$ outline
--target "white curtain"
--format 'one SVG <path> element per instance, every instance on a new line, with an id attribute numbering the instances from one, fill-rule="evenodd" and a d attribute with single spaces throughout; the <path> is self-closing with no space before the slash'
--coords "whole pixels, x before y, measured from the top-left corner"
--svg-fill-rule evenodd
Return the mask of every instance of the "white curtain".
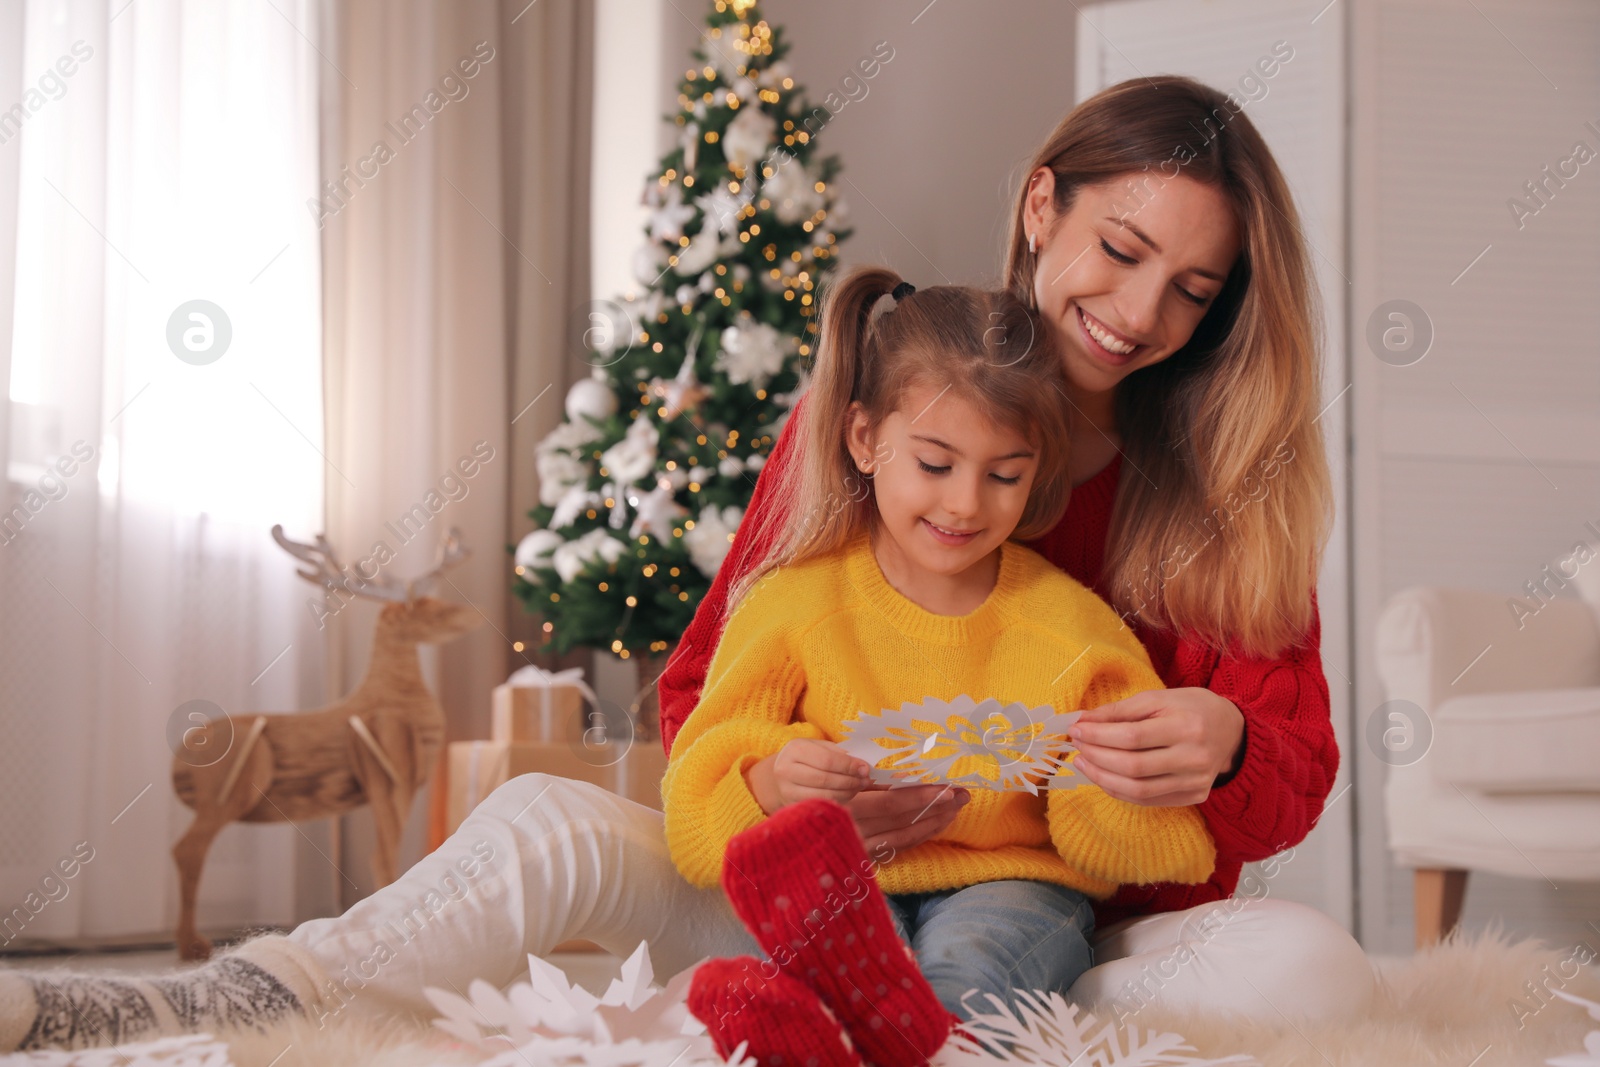
<path id="1" fill-rule="evenodd" d="M 440 596 L 477 607 L 484 621 L 477 631 L 422 653 L 425 671 L 448 716 L 450 738 L 487 737 L 490 690 L 533 655 L 515 646 L 533 640 L 533 618 L 512 598 L 509 547 L 532 527 L 523 514 L 536 500 L 532 445 L 559 422 L 568 384 L 587 369 L 569 342 L 588 292 L 587 211 L 592 14 L 580 0 L 510 0 L 465 4 L 450 0 L 339 0 L 331 7 L 329 52 L 338 68 L 324 70 L 325 341 L 329 460 L 349 478 L 329 473 L 328 536 L 351 552 L 394 551 L 398 576 L 424 569 L 444 527 L 459 526 L 474 556 L 437 589 Z M 376 606 L 359 602 L 333 620 L 328 698 L 355 687 L 368 661 Z M 350 815 L 339 857 L 343 902 L 370 888 L 370 814 Z M 404 865 L 424 851 L 428 805 L 442 825 L 441 792 L 419 799 L 401 851 Z M 400 537 L 398 520 L 431 495 L 439 508 Z M 474 452 L 487 458 L 469 479 L 452 473 Z"/>
<path id="2" fill-rule="evenodd" d="M 188 701 L 205 700 L 230 713 L 291 710 L 321 703 L 323 649 L 304 585 L 267 533 L 275 522 L 303 540 L 322 529 L 325 479 L 343 477 L 324 461 L 319 230 L 307 204 L 318 196 L 318 80 L 338 76 L 317 48 L 323 14 L 319 0 L 115 1 L 9 0 L 0 18 L 0 385 L 0 472 L 4 473 L 0 539 L 0 914 L 12 920 L 0 940 L 169 934 L 177 912 L 170 848 L 191 818 L 171 794 L 170 721 Z M 306 839 L 293 827 L 231 826 L 216 842 L 201 888 L 202 928 L 295 920 L 295 861 Z"/>

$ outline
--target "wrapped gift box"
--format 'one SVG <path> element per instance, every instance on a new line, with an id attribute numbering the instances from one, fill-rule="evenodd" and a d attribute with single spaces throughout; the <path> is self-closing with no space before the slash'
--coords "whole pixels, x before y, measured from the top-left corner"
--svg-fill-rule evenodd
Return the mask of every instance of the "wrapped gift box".
<path id="1" fill-rule="evenodd" d="M 659 737 L 637 739 L 617 768 L 618 774 L 615 790 L 620 794 L 638 803 L 661 811 L 662 807 L 660 784 L 666 769 L 667 758 Z"/>
<path id="2" fill-rule="evenodd" d="M 535 772 L 593 783 L 648 806 L 661 809 L 659 783 L 665 768 L 665 756 L 657 740 L 643 740 L 623 748 L 587 750 L 580 743 L 512 742 L 497 740 L 452 742 L 449 747 L 447 831 L 453 833 L 473 808 L 498 787 L 514 777 Z"/>
<path id="3" fill-rule="evenodd" d="M 583 728 L 585 700 L 582 690 L 574 685 L 525 686 L 506 683 L 498 686 L 493 690 L 491 708 L 491 737 L 497 741 L 519 743 L 562 743 L 580 736 Z"/>
<path id="4" fill-rule="evenodd" d="M 543 773 L 590 782 L 608 788 L 614 784 L 615 774 L 612 769 L 593 767 L 576 758 L 566 744 L 522 743 L 495 740 L 483 741 L 458 741 L 450 744 L 448 827 L 453 833 L 469 812 L 495 789 L 513 777 L 533 773 Z"/>

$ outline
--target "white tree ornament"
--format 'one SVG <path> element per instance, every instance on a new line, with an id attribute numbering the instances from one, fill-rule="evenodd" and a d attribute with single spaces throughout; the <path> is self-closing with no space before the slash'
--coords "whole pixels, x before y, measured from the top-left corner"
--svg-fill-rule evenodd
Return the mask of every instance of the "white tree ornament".
<path id="1" fill-rule="evenodd" d="M 721 346 L 714 364 L 715 369 L 725 374 L 730 382 L 737 384 L 749 383 L 755 389 L 763 388 L 768 380 L 782 369 L 786 358 L 794 349 L 796 342 L 767 323 L 756 321 L 748 315 L 741 315 L 737 324 L 726 327 L 721 334 Z"/>
<path id="2" fill-rule="evenodd" d="M 614 564 L 626 550 L 623 542 L 603 529 L 592 529 L 578 538 L 564 543 L 552 553 L 552 564 L 564 583 L 571 583 L 585 566 L 598 561 Z"/>
<path id="3" fill-rule="evenodd" d="M 684 202 L 682 186 L 669 185 L 661 199 L 659 206 L 655 205 L 649 221 L 649 235 L 653 241 L 676 243 L 683 235 L 684 224 L 694 217 L 696 210 L 694 206 Z"/>
<path id="4" fill-rule="evenodd" d="M 535 580 L 534 570 L 551 566 L 550 558 L 554 551 L 566 542 L 560 534 L 548 529 L 539 529 L 531 532 L 520 541 L 514 556 L 516 566 L 523 569 L 525 579 Z"/>
<path id="5" fill-rule="evenodd" d="M 722 136 L 722 144 L 725 157 L 732 166 L 745 170 L 754 162 L 762 158 L 772 143 L 776 129 L 776 120 L 760 108 L 740 108 L 737 115 L 729 124 Z"/>
<path id="6" fill-rule="evenodd" d="M 602 505 L 605 499 L 598 493 L 587 489 L 580 483 L 571 486 L 554 506 L 554 511 L 547 528 L 551 530 L 560 529 L 573 524 L 578 516 L 590 508 Z"/>
<path id="7" fill-rule="evenodd" d="M 1005 704 L 993 697 L 979 703 L 965 693 L 948 702 L 932 696 L 846 721 L 839 748 L 871 765 L 873 781 L 899 784 L 928 783 L 1037 794 L 1041 783 L 1051 789 L 1073 789 L 1088 781 L 1070 766 L 1069 757 L 1076 750 L 1066 737 L 1082 711 L 1058 713 L 1049 705 L 1034 707 L 1018 702 Z"/>
<path id="8" fill-rule="evenodd" d="M 620 486 L 629 486 L 654 470 L 659 440 L 659 428 L 642 412 L 631 424 L 623 439 L 603 453 L 600 462 Z"/>
<path id="9" fill-rule="evenodd" d="M 678 254 L 678 260 L 673 269 L 681 276 L 696 275 L 710 267 L 715 263 L 719 255 L 720 232 L 713 219 L 708 219 L 702 224 L 702 228 Z"/>
<path id="10" fill-rule="evenodd" d="M 647 533 L 661 541 L 670 540 L 675 520 L 688 514 L 688 510 L 674 501 L 674 489 L 670 482 L 664 487 L 659 485 L 648 493 L 629 501 L 636 504 L 637 513 L 629 532 L 630 540 Z"/>
<path id="11" fill-rule="evenodd" d="M 742 518 L 743 509 L 736 506 L 719 507 L 710 504 L 700 512 L 692 529 L 686 529 L 683 538 L 693 563 L 707 578 L 713 578 L 731 547 L 732 536 Z"/>
<path id="12" fill-rule="evenodd" d="M 753 201 L 753 186 L 749 183 L 743 183 L 738 193 L 733 193 L 725 186 L 720 186 L 712 192 L 699 197 L 696 201 L 709 223 L 714 223 L 722 234 L 737 237 L 741 213 Z"/>
<path id="13" fill-rule="evenodd" d="M 792 76 L 792 69 L 786 60 L 778 60 L 760 71 L 756 79 L 758 85 L 763 88 L 770 89 L 778 88 L 785 80 Z"/>
<path id="14" fill-rule="evenodd" d="M 542 439 L 535 447 L 537 452 L 557 450 L 571 450 L 598 439 L 601 435 L 601 431 L 588 422 L 580 420 L 560 424 Z"/>
<path id="15" fill-rule="evenodd" d="M 607 383 L 590 377 L 576 381 L 569 391 L 565 400 L 565 410 L 570 420 L 579 422 L 586 418 L 601 422 L 617 412 L 618 402 L 615 394 Z M 627 341 L 609 328 L 595 333 L 605 335 L 606 339 L 598 342 L 596 350 L 609 354 L 615 351 L 618 344 Z"/>
<path id="16" fill-rule="evenodd" d="M 826 204 L 823 195 L 816 190 L 817 177 L 802 164 L 786 159 L 763 185 L 763 193 L 772 204 L 779 219 L 793 226 L 811 217 Z"/>
<path id="17" fill-rule="evenodd" d="M 668 251 L 660 244 L 654 241 L 648 241 L 639 246 L 634 255 L 632 265 L 634 278 L 641 286 L 650 287 L 658 283 L 667 263 Z"/>
<path id="18" fill-rule="evenodd" d="M 538 476 L 540 502 L 546 506 L 557 507 L 573 488 L 580 487 L 587 482 L 590 471 L 590 464 L 578 458 L 574 453 L 558 449 L 542 450 L 536 452 L 536 468 Z"/>
<path id="19" fill-rule="evenodd" d="M 750 61 L 749 53 L 741 45 L 740 39 L 731 32 L 725 30 L 714 37 L 707 35 L 699 43 L 705 49 L 707 56 L 716 72 L 726 81 L 731 82 L 742 77 Z"/>

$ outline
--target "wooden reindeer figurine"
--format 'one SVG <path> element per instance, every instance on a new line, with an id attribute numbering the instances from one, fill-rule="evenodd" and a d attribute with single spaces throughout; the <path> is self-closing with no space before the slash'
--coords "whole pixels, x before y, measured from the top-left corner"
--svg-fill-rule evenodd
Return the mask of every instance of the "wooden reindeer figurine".
<path id="1" fill-rule="evenodd" d="M 309 566 L 297 573 L 333 593 L 383 600 L 367 674 L 357 688 L 341 702 L 312 712 L 217 719 L 191 731 L 173 766 L 173 788 L 181 801 L 196 812 L 193 824 L 172 849 L 180 877 L 181 907 L 176 937 L 181 960 L 207 959 L 212 945 L 195 928 L 197 891 L 207 852 L 217 833 L 230 822 L 297 822 L 333 816 L 371 804 L 378 838 L 372 866 L 380 887 L 395 880 L 399 840 L 415 794 L 425 786 L 435 766 L 445 731 L 444 711 L 425 685 L 416 645 L 452 639 L 476 627 L 481 620 L 475 609 L 422 594 L 424 586 L 468 555 L 453 527 L 443 540 L 434 568 L 403 586 L 393 578 L 366 579 L 340 565 L 331 546 L 321 534 L 314 545 L 291 542 L 276 525 L 271 534 L 282 547 Z M 186 754 L 225 751 L 218 760 L 196 767 Z"/>

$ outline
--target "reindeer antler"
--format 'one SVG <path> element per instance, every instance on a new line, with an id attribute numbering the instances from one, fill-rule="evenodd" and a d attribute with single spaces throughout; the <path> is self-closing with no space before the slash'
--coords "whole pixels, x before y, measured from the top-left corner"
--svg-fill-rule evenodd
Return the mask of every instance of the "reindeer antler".
<path id="1" fill-rule="evenodd" d="M 403 601 L 409 599 L 409 592 L 390 576 L 377 580 L 363 578 L 360 574 L 347 571 L 339 562 L 332 546 L 323 534 L 318 534 L 314 545 L 295 542 L 286 537 L 280 524 L 275 524 L 271 531 L 274 540 L 291 555 L 310 565 L 311 570 L 303 569 L 296 572 L 304 579 L 315 583 L 330 591 L 344 591 L 352 595 L 385 601 Z"/>
<path id="2" fill-rule="evenodd" d="M 409 599 L 413 597 L 447 569 L 455 566 L 467 558 L 472 552 L 462 544 L 462 535 L 459 527 L 451 527 L 441 539 L 434 566 L 428 571 L 406 582 L 406 594 Z"/>

